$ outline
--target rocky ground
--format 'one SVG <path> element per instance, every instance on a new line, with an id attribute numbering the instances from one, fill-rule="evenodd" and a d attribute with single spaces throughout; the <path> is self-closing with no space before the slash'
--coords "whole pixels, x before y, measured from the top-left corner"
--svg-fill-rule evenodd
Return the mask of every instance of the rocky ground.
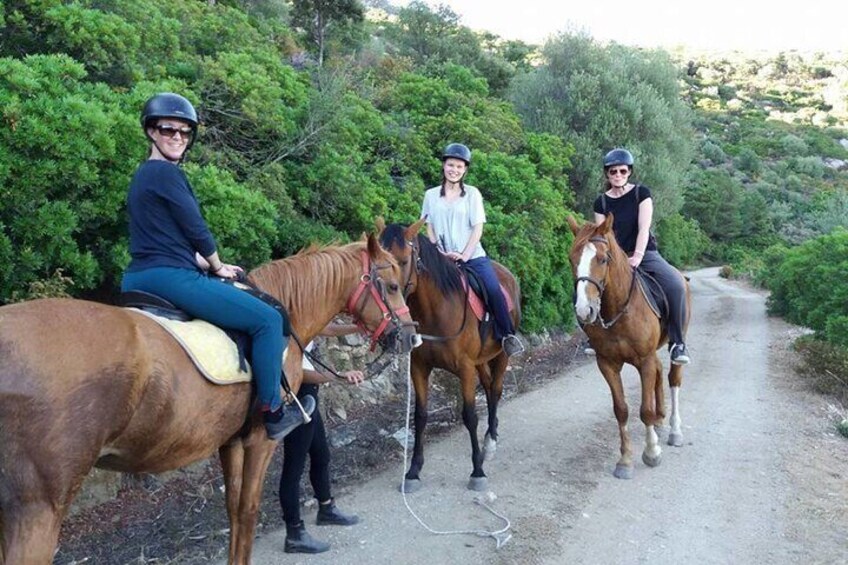
<path id="1" fill-rule="evenodd" d="M 73 514 L 64 524 L 55 563 L 65 565 L 92 563 L 107 565 L 141 564 L 204 563 L 219 559 L 227 551 L 228 531 L 220 467 L 214 457 L 210 462 L 170 474 L 165 478 L 147 475 L 129 478 L 115 499 Z M 401 444 L 392 436 L 402 429 L 406 413 L 406 387 L 401 379 L 389 400 L 376 404 L 362 402 L 348 407 L 342 417 L 332 412 L 324 418 L 333 447 L 332 474 L 336 493 L 340 494 L 383 470 L 401 464 L 402 454 Z M 578 338 L 558 334 L 511 365 L 505 379 L 504 400 L 538 388 L 573 363 L 585 361 Z M 432 438 L 463 425 L 456 406 L 455 377 L 436 375 L 433 380 L 427 436 Z M 280 528 L 282 520 L 276 493 L 281 468 L 282 450 L 278 449 L 265 483 L 259 531 Z M 485 414 L 485 398 L 478 397 L 478 412 Z M 312 493 L 306 485 L 304 496 L 309 505 Z"/>

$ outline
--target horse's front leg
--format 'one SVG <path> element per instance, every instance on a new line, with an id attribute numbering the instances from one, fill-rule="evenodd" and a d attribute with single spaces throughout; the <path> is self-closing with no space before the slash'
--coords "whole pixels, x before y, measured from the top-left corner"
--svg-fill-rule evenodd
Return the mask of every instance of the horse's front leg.
<path id="1" fill-rule="evenodd" d="M 410 493 L 417 491 L 422 487 L 419 475 L 424 463 L 424 435 L 428 417 L 429 377 L 432 369 L 424 361 L 417 359 L 413 351 L 411 367 L 411 378 L 415 393 L 414 427 L 415 427 L 413 455 L 409 469 L 401 486 L 403 492 Z"/>
<path id="2" fill-rule="evenodd" d="M 643 462 L 650 467 L 656 467 L 662 462 L 662 451 L 656 429 L 656 425 L 660 424 L 662 420 L 658 413 L 658 408 L 663 401 L 662 386 L 659 370 L 659 360 L 655 353 L 644 361 L 639 369 L 641 381 L 641 398 L 640 417 L 645 427 L 646 434 L 645 447 L 642 456 Z M 659 384 L 659 392 L 657 389 Z"/>
<path id="3" fill-rule="evenodd" d="M 669 377 L 671 408 L 669 420 L 670 431 L 668 437 L 668 444 L 672 446 L 679 447 L 683 445 L 682 425 L 679 406 L 679 394 L 682 383 L 682 376 L 683 366 L 672 364 L 669 373 Z"/>
<path id="4" fill-rule="evenodd" d="M 244 449 L 241 439 L 236 439 L 219 448 L 219 455 L 222 467 L 224 482 L 227 513 L 230 526 L 229 549 L 229 563 L 234 563 L 237 543 L 240 536 L 239 509 L 242 486 L 242 475 L 244 464 Z"/>
<path id="5" fill-rule="evenodd" d="M 0 564 L 14 565 L 18 564 L 35 565 L 52 565 L 58 541 L 60 526 L 64 513 L 47 500 L 31 499 L 22 505 L 5 512 L 2 525 L 3 529 L 0 533 Z"/>
<path id="6" fill-rule="evenodd" d="M 256 524 L 261 501 L 262 489 L 267 470 L 278 442 L 268 440 L 263 426 L 258 426 L 253 428 L 248 437 L 244 442 L 244 451 L 242 473 L 242 483 L 240 491 L 238 514 L 238 537 L 235 541 L 236 549 L 230 560 L 231 565 L 250 565 L 252 548 L 254 541 Z"/>
<path id="7" fill-rule="evenodd" d="M 494 457 L 497 449 L 498 433 L 498 419 L 497 414 L 499 402 L 502 396 L 504 376 L 508 362 L 508 356 L 502 352 L 486 364 L 478 366 L 478 374 L 486 392 L 488 416 L 488 428 L 484 440 L 483 452 L 485 461 L 491 461 Z"/>
<path id="8" fill-rule="evenodd" d="M 611 391 L 614 412 L 618 425 L 620 436 L 620 458 L 617 463 L 614 473 L 615 478 L 630 479 L 633 475 L 633 462 L 631 441 L 627 425 L 629 414 L 628 407 L 625 400 L 620 373 L 623 363 L 610 361 L 599 355 L 597 359 L 597 363 Z"/>
<path id="9" fill-rule="evenodd" d="M 473 469 L 467 486 L 471 490 L 482 491 L 487 489 L 487 478 L 483 470 L 483 456 L 477 435 L 478 417 L 476 413 L 476 401 L 477 369 L 471 365 L 465 365 L 459 368 L 459 375 L 463 400 L 462 417 L 469 434 L 472 450 L 472 461 Z"/>

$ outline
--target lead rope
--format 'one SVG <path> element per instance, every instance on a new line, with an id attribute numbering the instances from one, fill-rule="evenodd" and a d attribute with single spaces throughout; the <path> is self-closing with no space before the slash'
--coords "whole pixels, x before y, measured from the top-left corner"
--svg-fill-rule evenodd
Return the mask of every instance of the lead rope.
<path id="1" fill-rule="evenodd" d="M 407 499 L 405 488 L 405 476 L 407 465 L 408 452 L 409 424 L 411 412 L 412 387 L 410 371 L 410 362 L 411 354 L 406 354 L 406 360 L 407 400 L 403 457 L 403 463 L 401 479 L 401 491 L 404 503 L 408 511 L 418 522 L 424 528 L 431 533 L 437 535 L 453 535 L 457 534 L 474 535 L 481 537 L 492 537 L 496 543 L 496 549 L 499 549 L 511 539 L 512 535 L 509 531 L 512 527 L 509 519 L 495 510 L 486 503 L 486 499 L 494 500 L 490 493 L 475 497 L 474 502 L 487 510 L 505 523 L 504 527 L 496 531 L 478 530 L 455 530 L 441 531 L 433 529 L 420 518 L 411 508 Z"/>

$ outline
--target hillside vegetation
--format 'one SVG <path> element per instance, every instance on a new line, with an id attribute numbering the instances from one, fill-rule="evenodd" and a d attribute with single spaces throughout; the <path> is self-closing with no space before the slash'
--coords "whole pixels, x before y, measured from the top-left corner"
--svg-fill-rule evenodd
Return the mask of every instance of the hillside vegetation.
<path id="1" fill-rule="evenodd" d="M 637 156 L 636 174 L 655 194 L 657 229 L 664 254 L 679 266 L 721 262 L 767 286 L 786 283 L 795 255 L 813 250 L 838 273 L 828 282 L 836 297 L 845 296 L 844 231 L 848 225 L 848 60 L 840 55 L 785 53 L 767 55 L 682 53 L 598 43 L 587 35 L 564 33 L 538 47 L 470 31 L 451 10 L 413 2 L 403 9 L 384 3 L 248 0 L 172 2 L 161 0 L 4 1 L 0 3 L 0 190 L 0 262 L 0 301 L 61 294 L 109 300 L 128 261 L 124 199 L 129 178 L 147 150 L 137 119 L 144 100 L 158 91 L 180 91 L 198 106 L 203 126 L 186 168 L 226 259 L 250 267 L 294 252 L 313 241 L 328 242 L 357 238 L 379 216 L 408 224 L 417 219 L 424 190 L 440 181 L 439 152 L 448 142 L 463 141 L 474 150 L 468 182 L 483 189 L 489 219 L 483 242 L 491 255 L 517 273 L 524 295 L 525 331 L 572 327 L 568 214 L 586 217 L 601 182 L 600 157 L 611 147 L 626 146 Z M 774 311 L 812 325 L 827 342 L 844 344 L 848 300 L 835 300 L 821 322 L 790 313 L 795 290 L 775 293 Z"/>

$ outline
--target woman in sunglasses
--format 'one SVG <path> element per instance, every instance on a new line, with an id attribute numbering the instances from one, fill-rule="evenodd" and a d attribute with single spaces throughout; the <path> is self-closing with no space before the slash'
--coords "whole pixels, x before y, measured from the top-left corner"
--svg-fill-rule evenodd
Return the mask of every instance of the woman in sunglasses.
<path id="1" fill-rule="evenodd" d="M 160 93 L 147 100 L 141 115 L 141 126 L 150 143 L 149 158 L 137 168 L 130 185 L 127 201 L 129 217 L 129 246 L 131 261 L 123 276 L 122 291 L 146 291 L 168 300 L 191 315 L 221 327 L 245 332 L 251 336 L 252 362 L 258 396 L 268 437 L 273 440 L 279 440 L 303 422 L 302 412 L 283 403 L 280 390 L 283 352 L 286 344 L 281 314 L 265 302 L 222 281 L 235 278 L 243 271 L 240 267 L 222 262 L 217 251 L 216 243 L 201 213 L 198 202 L 185 174 L 179 166 L 194 141 L 198 124 L 196 110 L 186 98 L 174 93 Z M 308 414 L 314 410 L 315 400 L 307 396 L 301 404 Z"/>
<path id="2" fill-rule="evenodd" d="M 629 257 L 629 264 L 634 268 L 640 268 L 657 280 L 666 294 L 669 310 L 669 343 L 671 363 L 681 365 L 689 364 L 690 359 L 685 343 L 684 327 L 687 316 L 686 305 L 685 282 L 678 270 L 669 264 L 660 254 L 651 231 L 653 212 L 653 203 L 649 187 L 629 181 L 633 172 L 634 158 L 628 150 L 618 147 L 608 152 L 603 158 L 604 176 L 604 191 L 594 202 L 593 210 L 596 224 L 600 225 L 608 213 L 614 213 L 613 229 L 617 241 Z"/>

